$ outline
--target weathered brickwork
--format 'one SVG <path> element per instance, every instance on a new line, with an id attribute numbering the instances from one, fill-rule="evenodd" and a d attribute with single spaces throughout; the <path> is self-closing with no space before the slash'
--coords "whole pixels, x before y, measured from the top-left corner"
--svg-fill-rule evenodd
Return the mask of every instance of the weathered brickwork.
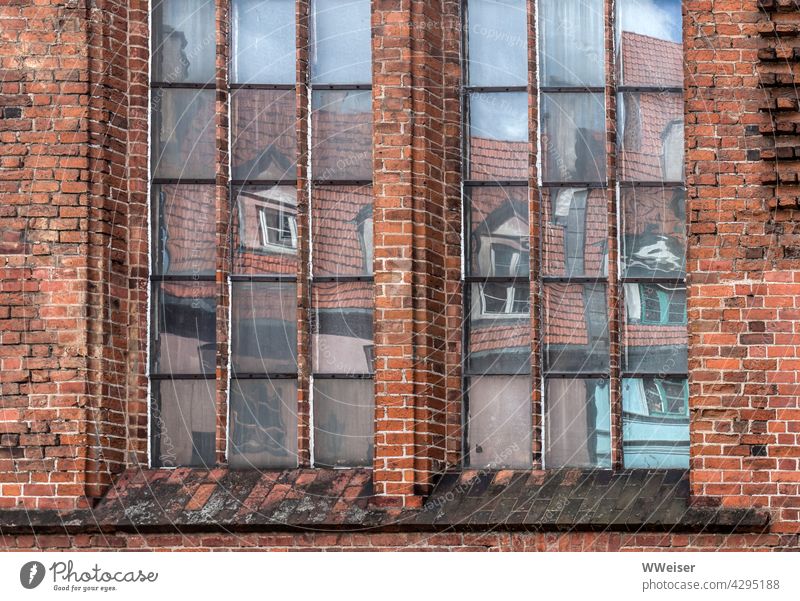
<path id="1" fill-rule="evenodd" d="M 10 549 L 22 551 L 46 548 L 52 550 L 177 550 L 189 548 L 201 551 L 242 550 L 255 548 L 264 550 L 287 551 L 312 549 L 322 551 L 360 550 L 375 551 L 421 550 L 440 551 L 479 551 L 564 552 L 665 551 L 714 551 L 723 548 L 732 551 L 775 550 L 797 550 L 797 537 L 772 534 L 752 535 L 670 534 L 536 533 L 491 533 L 454 533 L 438 534 L 402 533 L 376 534 L 344 533 L 282 534 L 258 534 L 224 535 L 220 534 L 118 535 L 27 535 L 0 539 Z"/>
<path id="2" fill-rule="evenodd" d="M 771 520 L 765 532 L 753 518 L 746 532 L 718 532 L 622 532 L 596 525 L 595 532 L 504 532 L 502 521 L 488 532 L 377 531 L 370 533 L 274 533 L 263 523 L 257 533 L 171 532 L 82 531 L 77 523 L 61 534 L 39 525 L 31 531 L 3 525 L 12 510 L 78 511 L 111 502 L 129 476 L 148 465 L 147 305 L 148 275 L 148 0 L 8 0 L 0 5 L 0 478 L 0 547 L 19 549 L 317 548 L 522 550 L 795 549 L 800 545 L 800 266 L 800 157 L 797 153 L 800 117 L 796 95 L 800 6 L 788 0 L 687 0 L 684 5 L 687 208 L 689 222 L 688 281 L 691 461 L 686 497 L 693 507 L 725 510 L 756 509 Z M 461 469 L 461 378 L 463 305 L 461 283 L 461 1 L 372 0 L 376 391 L 375 454 L 368 499 L 358 497 L 362 488 L 334 478 L 323 486 L 312 473 L 269 476 L 247 496 L 249 504 L 267 484 L 270 497 L 300 506 L 304 494 L 337 494 L 336 511 L 352 519 L 363 511 L 417 511 L 440 483 L 442 471 Z M 309 467 L 308 285 L 299 277 L 299 464 Z M 301 264 L 308 254 L 307 89 L 298 83 L 298 226 Z M 229 225 L 228 156 L 220 150 L 215 202 L 218 239 L 225 239 Z M 217 90 L 227 86 L 228 2 L 217 1 Z M 217 461 L 225 465 L 227 373 L 217 369 Z M 211 497 L 217 477 L 178 470 L 163 478 L 198 478 L 190 500 L 200 510 Z M 228 97 L 219 92 L 215 125 L 219 148 L 228 137 Z M 531 241 L 538 246 L 539 196 L 531 194 Z M 228 331 L 218 326 L 217 366 L 226 364 Z M 297 7 L 298 35 L 307 39 L 308 2 Z M 217 274 L 228 273 L 229 248 L 218 246 Z M 534 429 L 541 430 L 541 398 L 533 390 Z M 613 148 L 614 101 L 610 93 L 607 143 Z M 529 175 L 532 190 L 538 181 L 532 136 Z M 529 123 L 535 133 L 538 120 L 533 82 Z M 538 312 L 532 312 L 533 351 L 538 353 Z M 534 468 L 541 468 L 540 434 L 534 436 Z M 229 308 L 224 301 L 217 308 L 219 325 L 227 322 Z M 531 80 L 536 72 L 533 34 L 529 40 Z M 298 53 L 298 73 L 307 73 L 307 52 Z M 226 298 L 227 282 L 219 275 L 219 297 Z M 610 56 L 614 41 L 609 33 L 605 45 Z M 607 89 L 616 85 L 609 69 Z"/>
<path id="3" fill-rule="evenodd" d="M 797 212 L 787 198 L 796 196 L 797 186 L 788 181 L 797 163 L 776 159 L 796 139 L 784 136 L 785 124 L 797 119 L 795 91 L 775 85 L 776 78 L 794 77 L 796 69 L 787 50 L 800 19 L 795 2 L 690 2 L 686 4 L 686 127 L 690 228 L 688 272 L 690 276 L 689 322 L 690 326 L 691 478 L 696 503 L 767 507 L 773 511 L 775 532 L 798 532 L 800 525 L 798 418 L 798 310 L 800 299 L 800 276 L 793 252 L 797 242 Z"/>
<path id="4" fill-rule="evenodd" d="M 2 87 L 3 197 L 2 222 L 3 257 L 2 274 L 2 448 L 0 452 L 1 506 L 66 509 L 87 504 L 87 499 L 99 495 L 125 463 L 126 436 L 124 422 L 127 381 L 128 251 L 126 247 L 128 203 L 128 64 L 122 49 L 127 43 L 127 8 L 124 3 L 104 2 L 88 7 L 84 2 L 37 3 L 9 2 L 0 7 L 3 35 L 0 79 Z"/>

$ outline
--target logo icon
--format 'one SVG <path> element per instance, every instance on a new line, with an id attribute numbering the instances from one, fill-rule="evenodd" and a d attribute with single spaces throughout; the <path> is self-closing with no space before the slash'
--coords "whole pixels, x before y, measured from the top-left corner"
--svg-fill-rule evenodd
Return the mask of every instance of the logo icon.
<path id="1" fill-rule="evenodd" d="M 45 568 L 43 564 L 37 561 L 30 561 L 23 565 L 20 571 L 20 582 L 25 589 L 33 589 L 40 585 L 44 578 L 45 574 Z"/>

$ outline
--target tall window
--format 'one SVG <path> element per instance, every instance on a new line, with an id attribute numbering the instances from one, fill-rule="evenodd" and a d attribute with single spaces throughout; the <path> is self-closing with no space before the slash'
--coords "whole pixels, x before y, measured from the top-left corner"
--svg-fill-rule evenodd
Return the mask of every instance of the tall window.
<path id="1" fill-rule="evenodd" d="M 373 274 L 372 255 L 372 92 L 370 1 L 366 0 L 313 0 L 310 29 L 311 97 L 311 220 L 312 226 L 311 275 L 314 459 L 317 466 L 371 465 L 374 415 Z"/>
<path id="2" fill-rule="evenodd" d="M 642 0 L 622 0 L 618 5 L 616 34 L 617 102 L 617 169 L 620 224 L 620 282 L 622 297 L 622 426 L 623 458 L 625 467 L 689 467 L 689 435 L 685 260 L 686 249 L 684 167 L 682 15 L 679 0 L 655 3 Z"/>
<path id="3" fill-rule="evenodd" d="M 228 59 L 226 78 L 218 74 L 216 53 L 220 19 L 212 0 L 162 0 L 154 4 L 152 17 L 151 310 L 152 463 L 157 466 L 213 465 L 223 449 L 232 467 L 287 468 L 299 465 L 356 466 L 371 464 L 373 407 L 372 378 L 372 146 L 370 0 L 312 1 L 309 15 L 301 14 L 294 0 L 230 0 L 227 45 L 221 50 Z M 229 353 L 218 353 L 217 332 L 229 332 Z M 299 432 L 304 413 L 312 418 L 313 434 L 305 437 Z M 300 353 L 307 354 L 313 375 L 300 373 Z M 216 382 L 216 374 L 229 372 L 229 386 Z M 228 124 L 217 110 L 220 99 L 228 109 Z M 298 138 L 310 131 L 309 149 Z M 227 405 L 227 433 L 217 426 L 225 422 L 225 401 Z M 230 150 L 228 170 L 222 160 Z M 310 113 L 309 123 L 297 118 Z M 222 180 L 214 175 L 230 171 Z"/>
<path id="4" fill-rule="evenodd" d="M 541 354 L 533 357 L 542 375 L 543 429 L 531 432 L 529 309 L 527 303 L 529 276 L 527 101 L 526 2 L 513 0 L 468 0 L 466 12 L 465 111 L 466 144 L 465 179 L 465 291 L 468 327 L 465 343 L 467 463 L 476 466 L 525 466 L 540 436 L 544 467 L 612 467 L 612 447 L 620 449 L 624 467 L 688 467 L 687 333 L 686 329 L 681 10 L 679 0 L 621 0 L 610 19 L 604 0 L 538 0 L 536 94 L 538 101 L 538 249 L 537 272 Z M 610 117 L 608 91 L 616 94 L 616 123 Z M 614 37 L 614 53 L 606 52 L 606 39 Z M 616 128 L 617 145 L 607 142 Z M 506 451 L 516 443 L 520 454 Z"/>
<path id="5" fill-rule="evenodd" d="M 465 29 L 468 33 L 464 74 L 465 155 L 464 168 L 464 260 L 465 336 L 466 434 L 465 457 L 468 464 L 526 468 L 532 465 L 530 274 L 528 89 L 528 24 L 525 0 L 469 0 L 465 16 Z"/>
<path id="6" fill-rule="evenodd" d="M 296 89 L 296 33 L 294 0 L 232 0 L 230 35 L 231 44 L 229 77 L 230 101 L 231 242 L 230 299 L 231 364 L 228 461 L 233 467 L 295 467 L 298 463 L 298 314 L 298 272 L 301 253 L 298 239 Z"/>
<path id="7" fill-rule="evenodd" d="M 152 461 L 156 466 L 214 465 L 216 457 L 216 345 L 218 290 L 215 282 L 217 269 L 216 196 L 215 34 L 214 1 L 164 0 L 153 5 L 151 47 L 151 288 L 150 292 L 151 320 L 150 367 L 152 398 Z"/>

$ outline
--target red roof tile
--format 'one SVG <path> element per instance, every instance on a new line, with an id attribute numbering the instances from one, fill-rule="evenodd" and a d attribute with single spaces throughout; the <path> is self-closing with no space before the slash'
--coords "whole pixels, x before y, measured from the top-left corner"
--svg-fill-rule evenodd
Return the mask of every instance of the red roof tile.
<path id="1" fill-rule="evenodd" d="M 682 44 L 624 30 L 621 35 L 621 68 L 623 72 L 623 83 L 627 86 L 683 87 L 683 53 Z"/>
<path id="2" fill-rule="evenodd" d="M 313 209 L 312 222 L 313 266 L 315 275 L 362 275 L 372 272 L 372 266 L 365 264 L 368 259 L 364 254 L 360 238 L 359 225 L 372 217 L 372 187 L 315 186 L 312 190 L 312 205 Z M 372 244 L 370 239 L 365 243 Z"/>
<path id="3" fill-rule="evenodd" d="M 584 272 L 570 274 L 575 275 L 599 276 L 604 275 L 605 259 L 608 235 L 606 191 L 599 189 L 589 189 L 585 205 L 584 226 Z M 542 194 L 541 205 L 543 226 L 542 231 L 543 273 L 550 276 L 566 276 L 566 248 L 565 244 L 566 222 L 562 214 L 559 219 L 554 218 L 553 211 L 554 196 L 561 189 L 548 189 Z M 561 209 L 568 210 L 569 206 Z"/>
<path id="4" fill-rule="evenodd" d="M 469 151 L 470 179 L 477 180 L 505 180 L 524 179 L 528 178 L 529 148 L 528 142 L 512 142 L 474 136 L 470 138 Z"/>
<path id="5" fill-rule="evenodd" d="M 544 311 L 545 329 L 544 340 L 545 344 L 556 344 L 585 345 L 589 343 L 584 304 L 584 287 L 580 284 L 547 284 L 544 289 Z"/>
<path id="6" fill-rule="evenodd" d="M 231 164 L 235 179 L 292 179 L 296 177 L 297 134 L 296 129 L 296 95 L 294 90 L 258 90 L 240 89 L 232 94 L 232 147 Z"/>
<path id="7" fill-rule="evenodd" d="M 683 97 L 680 93 L 623 93 L 623 105 L 622 146 L 619 158 L 622 179 L 640 181 L 663 181 L 670 179 L 664 171 L 663 161 L 664 138 L 671 123 L 683 121 Z"/>

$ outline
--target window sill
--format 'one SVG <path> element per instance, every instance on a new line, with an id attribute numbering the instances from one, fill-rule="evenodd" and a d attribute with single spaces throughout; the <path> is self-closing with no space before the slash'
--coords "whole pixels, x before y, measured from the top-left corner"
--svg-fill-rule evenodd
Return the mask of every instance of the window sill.
<path id="1" fill-rule="evenodd" d="M 224 532 L 333 530 L 344 531 L 493 531 L 738 532 L 761 532 L 769 527 L 769 513 L 759 510 L 689 506 L 688 474 L 682 470 L 613 472 L 605 470 L 499 471 L 492 472 L 468 470 L 444 473 L 421 509 L 384 508 L 372 504 L 371 469 L 325 470 L 298 469 L 279 472 L 237 471 L 220 468 L 209 470 L 182 468 L 174 470 L 128 470 L 93 509 L 61 514 L 50 511 L 0 510 L 3 534 L 66 532 Z"/>

